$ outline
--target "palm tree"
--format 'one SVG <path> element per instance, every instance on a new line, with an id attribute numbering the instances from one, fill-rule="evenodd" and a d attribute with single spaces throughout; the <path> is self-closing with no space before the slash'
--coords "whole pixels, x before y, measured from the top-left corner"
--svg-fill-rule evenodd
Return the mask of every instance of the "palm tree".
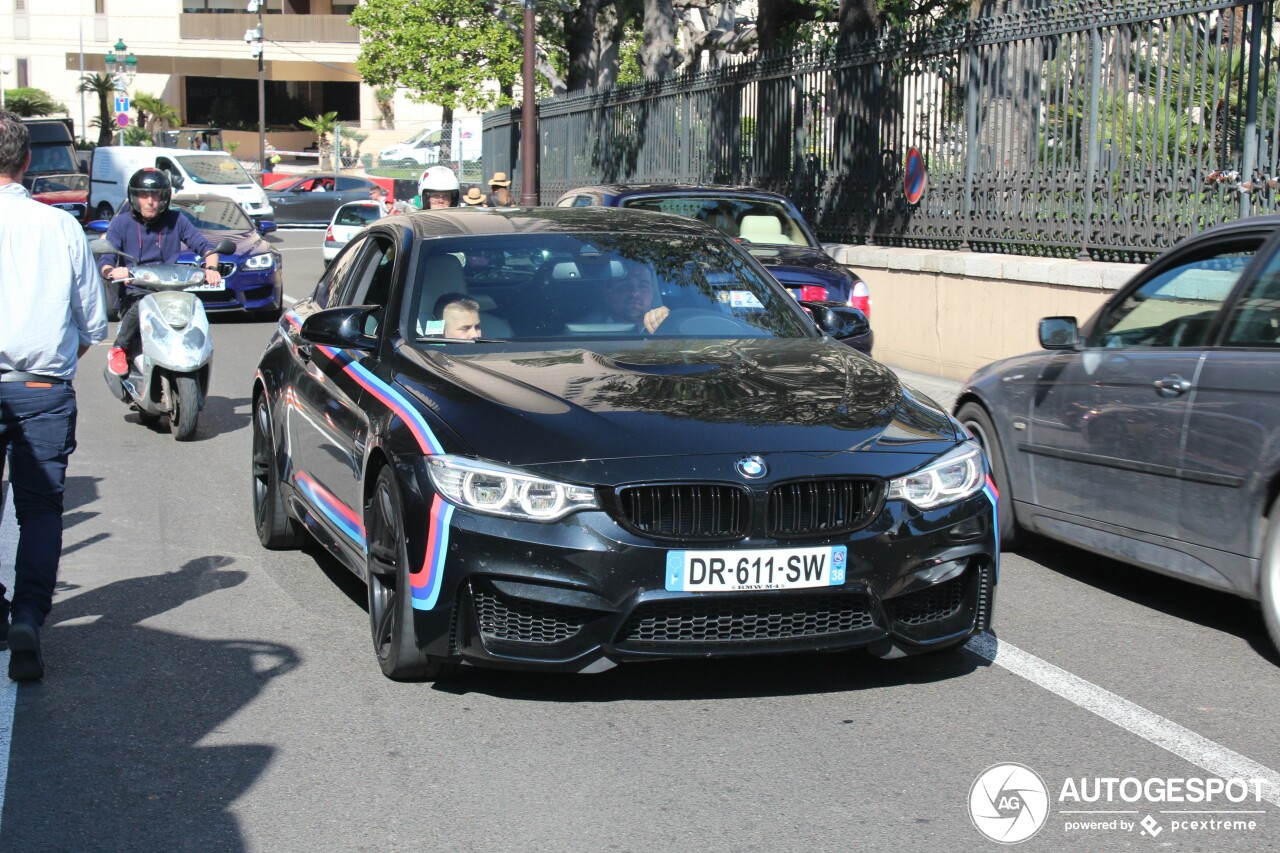
<path id="1" fill-rule="evenodd" d="M 321 168 L 326 168 L 331 156 L 332 143 L 329 136 L 334 130 L 338 123 L 336 110 L 319 115 L 314 118 L 299 118 L 299 124 L 311 130 L 317 137 Z"/>
<path id="2" fill-rule="evenodd" d="M 97 96 L 99 104 L 99 117 L 95 125 L 99 127 L 99 136 L 97 144 L 101 146 L 109 145 L 115 128 L 115 123 L 111 114 L 109 98 L 115 93 L 115 87 L 113 79 L 109 76 L 95 73 L 83 76 L 77 88 L 77 93 L 93 94 Z"/>
<path id="3" fill-rule="evenodd" d="M 143 92 L 134 93 L 132 100 L 138 114 L 138 125 L 146 128 L 149 133 L 153 133 L 159 129 L 165 129 L 180 123 L 180 116 L 176 108 L 168 104 L 160 97 Z"/>

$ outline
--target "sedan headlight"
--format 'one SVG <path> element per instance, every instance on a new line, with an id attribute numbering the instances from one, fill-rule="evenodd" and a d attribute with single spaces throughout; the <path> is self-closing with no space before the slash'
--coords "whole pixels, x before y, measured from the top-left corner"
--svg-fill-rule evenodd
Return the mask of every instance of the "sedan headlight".
<path id="1" fill-rule="evenodd" d="M 546 479 L 494 464 L 466 458 L 446 455 L 429 457 L 428 472 L 434 487 L 446 499 L 464 509 L 486 514 L 544 522 L 553 521 L 578 510 L 598 508 L 593 489 Z"/>
<path id="2" fill-rule="evenodd" d="M 930 509 L 964 499 L 980 490 L 985 482 L 986 468 L 981 448 L 971 442 L 965 442 L 928 466 L 906 476 L 891 480 L 887 498 L 905 500 L 920 509 Z"/>
<path id="3" fill-rule="evenodd" d="M 271 269 L 274 265 L 274 259 L 272 254 L 267 253 L 260 255 L 254 256 L 245 261 L 243 265 L 243 269 L 254 270 L 260 270 Z"/>

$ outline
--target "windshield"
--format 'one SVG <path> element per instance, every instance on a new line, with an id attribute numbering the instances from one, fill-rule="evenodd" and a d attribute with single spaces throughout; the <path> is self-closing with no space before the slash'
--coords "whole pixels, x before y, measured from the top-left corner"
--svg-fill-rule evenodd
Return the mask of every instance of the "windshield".
<path id="1" fill-rule="evenodd" d="M 214 199 L 199 201 L 186 200 L 179 197 L 173 199 L 172 205 L 191 221 L 200 230 L 210 232 L 241 232 L 255 230 L 252 223 L 236 203 L 225 199 Z"/>
<path id="2" fill-rule="evenodd" d="M 54 175 L 35 178 L 31 183 L 31 192 L 35 194 L 70 191 L 84 192 L 89 189 L 89 176 L 79 174 L 67 174 L 65 175 Z"/>
<path id="3" fill-rule="evenodd" d="M 726 241 L 684 237 L 608 233 L 604 234 L 528 234 L 423 242 L 407 307 L 412 325 L 405 334 L 435 343 L 443 332 L 444 310 L 452 300 L 468 299 L 480 314 L 483 337 L 580 342 L 587 339 L 648 337 L 647 323 L 658 325 L 653 337 L 704 338 L 810 338 L 815 331 L 794 300 L 767 275 L 759 273 L 738 248 Z"/>
<path id="4" fill-rule="evenodd" d="M 663 212 L 701 220 L 744 243 L 772 245 L 788 245 L 811 246 L 804 229 L 786 206 L 773 200 L 739 197 L 682 195 L 659 198 L 653 197 L 626 199 L 621 206 L 627 208 Z"/>
<path id="5" fill-rule="evenodd" d="M 72 145 L 67 144 L 32 144 L 30 151 L 31 162 L 25 171 L 29 175 L 40 173 L 58 173 L 75 172 L 79 169 Z"/>
<path id="6" fill-rule="evenodd" d="M 178 160 L 196 184 L 251 184 L 253 180 L 238 162 L 230 156 L 193 154 L 177 157 Z"/>

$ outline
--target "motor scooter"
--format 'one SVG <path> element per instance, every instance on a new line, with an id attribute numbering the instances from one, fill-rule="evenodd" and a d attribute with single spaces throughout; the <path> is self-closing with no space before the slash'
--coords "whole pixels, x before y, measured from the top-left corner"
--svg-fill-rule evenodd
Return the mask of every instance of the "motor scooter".
<path id="1" fill-rule="evenodd" d="M 192 290 L 204 284 L 204 272 L 201 267 L 187 263 L 137 265 L 135 258 L 99 237 L 89 245 L 95 255 L 114 254 L 129 261 L 129 276 L 122 282 L 150 291 L 137 302 L 141 344 L 140 353 L 130 354 L 128 375 L 120 376 L 104 368 L 104 378 L 113 394 L 136 410 L 144 423 L 153 423 L 167 415 L 171 433 L 176 440 L 185 441 L 193 437 L 209 386 L 213 348 L 207 316 L 202 303 Z M 234 243 L 223 239 L 214 248 L 220 255 L 234 252 Z"/>

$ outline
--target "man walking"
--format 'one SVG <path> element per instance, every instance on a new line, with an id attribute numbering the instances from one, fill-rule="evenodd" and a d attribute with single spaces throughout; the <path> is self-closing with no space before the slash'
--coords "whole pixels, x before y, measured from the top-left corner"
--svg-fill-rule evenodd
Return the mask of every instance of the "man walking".
<path id="1" fill-rule="evenodd" d="M 11 601 L 0 584 L 0 634 L 6 635 L 11 652 L 8 677 L 18 681 L 39 681 L 44 671 L 38 632 L 50 611 L 62 545 L 63 496 L 68 456 L 75 450 L 76 400 L 72 384 L 79 356 L 106 337 L 107 325 L 104 300 L 86 238 L 74 217 L 32 199 L 20 183 L 31 158 L 28 129 L 15 114 L 0 110 L 0 306 L 0 476 L 8 462 L 8 479 L 20 532 L 14 568 L 15 580 Z"/>

